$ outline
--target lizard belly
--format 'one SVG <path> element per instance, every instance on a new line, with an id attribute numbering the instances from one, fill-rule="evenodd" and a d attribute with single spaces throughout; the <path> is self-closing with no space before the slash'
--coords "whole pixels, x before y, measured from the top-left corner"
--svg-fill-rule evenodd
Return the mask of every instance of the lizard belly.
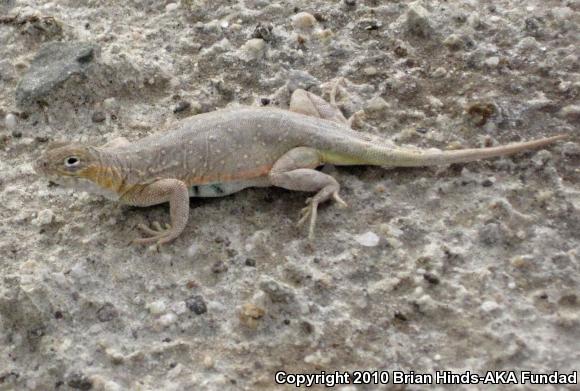
<path id="1" fill-rule="evenodd" d="M 266 180 L 254 180 L 250 181 L 238 181 L 198 185 L 194 185 L 189 188 L 189 197 L 220 197 L 229 195 L 240 191 L 249 187 L 260 187 L 271 186 Z"/>

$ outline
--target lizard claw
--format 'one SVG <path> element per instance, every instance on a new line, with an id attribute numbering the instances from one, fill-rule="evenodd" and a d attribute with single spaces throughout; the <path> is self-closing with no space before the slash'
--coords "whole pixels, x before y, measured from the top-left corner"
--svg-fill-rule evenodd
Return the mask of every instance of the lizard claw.
<path id="1" fill-rule="evenodd" d="M 300 213 L 301 216 L 296 226 L 301 226 L 308 220 L 310 220 L 309 229 L 309 236 L 308 234 L 309 239 L 314 239 L 314 230 L 317 217 L 317 213 L 318 201 L 314 200 L 314 198 L 309 198 L 307 201 L 308 206 L 302 209 Z"/>
<path id="2" fill-rule="evenodd" d="M 316 223 L 317 217 L 317 212 L 318 204 L 321 202 L 320 197 L 314 196 L 306 199 L 307 206 L 301 210 L 299 219 L 296 225 L 299 227 L 305 224 L 310 219 L 308 238 L 313 240 L 314 236 L 314 231 Z M 332 197 L 342 209 L 348 207 L 348 205 L 338 194 L 337 192 L 332 193 Z"/>
<path id="3" fill-rule="evenodd" d="M 134 239 L 132 243 L 135 244 L 146 244 L 155 243 L 159 245 L 167 243 L 175 239 L 179 234 L 175 234 L 172 230 L 171 225 L 165 223 L 165 228 L 161 226 L 159 222 L 156 221 L 151 224 L 151 228 L 143 224 L 139 224 L 137 227 L 150 237 L 147 237 Z"/>

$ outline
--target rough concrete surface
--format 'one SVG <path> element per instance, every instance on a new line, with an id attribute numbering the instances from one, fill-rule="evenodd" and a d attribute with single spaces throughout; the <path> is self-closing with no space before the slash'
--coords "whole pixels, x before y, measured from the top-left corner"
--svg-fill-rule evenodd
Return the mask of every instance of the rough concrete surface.
<path id="1" fill-rule="evenodd" d="M 580 77 L 579 46 L 580 0 L 419 1 L 375 0 L 213 0 L 149 1 L 5 0 L 0 2 L 0 390 L 273 390 L 275 371 L 318 373 L 351 370 L 457 371 L 518 370 L 571 372 L 580 368 L 580 149 L 578 142 Z M 158 250 L 130 245 L 139 223 L 168 220 L 167 206 L 132 208 L 47 183 L 32 171 L 32 162 L 53 140 L 101 144 L 121 135 L 132 139 L 167 130 L 181 118 L 235 104 L 287 106 L 289 90 L 302 87 L 326 98 L 337 77 L 343 77 L 337 101 L 346 116 L 362 111 L 357 128 L 401 144 L 441 148 L 478 147 L 568 132 L 571 138 L 545 150 L 496 160 L 428 169 L 324 168 L 338 179 L 349 208 L 321 207 L 315 242 L 294 224 L 307 195 L 278 189 L 250 189 L 222 199 L 192 199 L 190 224 L 179 240 Z M 91 47 L 89 56 L 65 50 L 55 58 L 54 48 Z M 384 390 L 398 387 L 388 383 L 340 389 Z M 39 66 L 38 53 L 50 56 Z M 509 389 L 529 389 L 529 385 L 511 385 Z M 25 100 L 17 94 L 27 86 Z M 541 389 L 562 389 L 552 384 Z"/>

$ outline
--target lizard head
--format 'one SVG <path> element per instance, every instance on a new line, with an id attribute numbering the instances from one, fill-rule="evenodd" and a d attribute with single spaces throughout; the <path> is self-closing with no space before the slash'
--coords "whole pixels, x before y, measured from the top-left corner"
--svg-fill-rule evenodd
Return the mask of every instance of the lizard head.
<path id="1" fill-rule="evenodd" d="M 66 145 L 58 145 L 50 147 L 34 164 L 34 168 L 36 172 L 51 179 L 68 178 L 76 178 L 91 179 L 94 172 L 98 167 L 99 159 L 93 147 L 76 144 L 68 144 Z"/>
<path id="2" fill-rule="evenodd" d="M 103 152 L 94 147 L 78 144 L 53 144 L 34 164 L 34 168 L 37 173 L 48 178 L 52 182 L 78 190 L 100 195 L 114 200 L 118 199 L 118 193 L 122 186 L 122 179 L 118 176 L 116 171 L 110 167 L 103 166 Z"/>

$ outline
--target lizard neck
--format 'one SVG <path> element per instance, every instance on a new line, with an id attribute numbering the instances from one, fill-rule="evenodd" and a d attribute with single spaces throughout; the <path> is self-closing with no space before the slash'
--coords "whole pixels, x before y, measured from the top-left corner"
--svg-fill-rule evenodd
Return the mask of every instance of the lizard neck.
<path id="1" fill-rule="evenodd" d="M 126 179 L 127 178 L 125 167 L 119 156 L 104 149 L 93 148 L 91 152 L 94 156 L 95 163 L 89 168 L 83 176 L 103 189 L 114 193 L 121 196 L 129 190 Z"/>

